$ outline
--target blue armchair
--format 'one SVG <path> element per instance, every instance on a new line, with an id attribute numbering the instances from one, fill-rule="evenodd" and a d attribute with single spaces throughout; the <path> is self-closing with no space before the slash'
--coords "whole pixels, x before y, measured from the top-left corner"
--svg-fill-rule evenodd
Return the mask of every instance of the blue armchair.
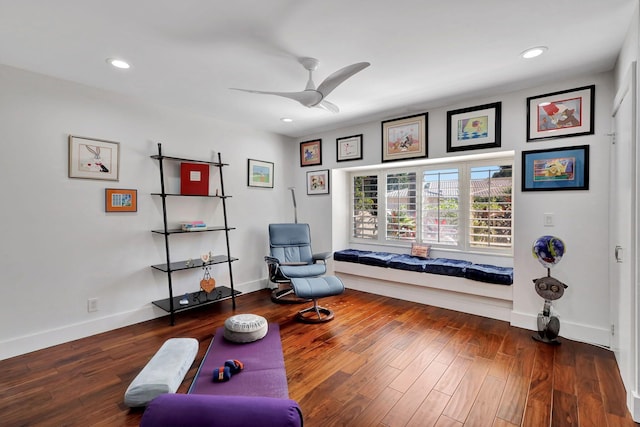
<path id="1" fill-rule="evenodd" d="M 308 224 L 286 223 L 282 224 L 269 224 L 269 233 L 270 255 L 264 257 L 268 267 L 270 281 L 277 285 L 271 296 L 272 301 L 279 303 L 298 303 L 308 301 L 308 298 L 300 298 L 296 296 L 294 290 L 291 286 L 291 279 L 318 277 L 326 273 L 326 260 L 331 257 L 331 252 L 313 253 L 311 247 L 310 229 Z"/>

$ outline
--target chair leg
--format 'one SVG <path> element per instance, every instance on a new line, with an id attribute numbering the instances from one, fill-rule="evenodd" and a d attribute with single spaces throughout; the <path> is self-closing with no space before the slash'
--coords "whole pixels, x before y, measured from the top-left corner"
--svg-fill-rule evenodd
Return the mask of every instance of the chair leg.
<path id="1" fill-rule="evenodd" d="M 334 317 L 334 313 L 332 310 L 319 306 L 317 300 L 313 300 L 314 305 L 298 312 L 296 316 L 297 320 L 304 323 L 321 323 L 331 321 Z"/>
<path id="2" fill-rule="evenodd" d="M 289 283 L 287 283 L 282 287 L 278 283 L 278 287 L 273 290 L 271 294 L 271 298 L 272 302 L 280 304 L 297 304 L 307 302 L 310 300 L 297 297 L 293 289 Z"/>

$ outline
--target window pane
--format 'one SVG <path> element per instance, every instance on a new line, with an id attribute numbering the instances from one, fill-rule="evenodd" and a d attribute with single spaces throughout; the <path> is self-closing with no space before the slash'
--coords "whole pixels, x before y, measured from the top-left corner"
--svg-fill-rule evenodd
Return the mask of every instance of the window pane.
<path id="1" fill-rule="evenodd" d="M 378 233 L 378 220 L 377 216 L 378 204 L 378 179 L 376 175 L 371 176 L 355 176 L 353 179 L 353 200 L 354 204 L 353 207 L 352 236 L 357 238 L 370 239 L 377 239 Z"/>
<path id="2" fill-rule="evenodd" d="M 422 213 L 422 241 L 450 245 L 457 245 L 459 240 L 459 169 L 425 170 L 423 174 Z"/>
<path id="3" fill-rule="evenodd" d="M 470 197 L 471 206 L 469 232 L 470 247 L 491 247 L 510 248 L 512 244 L 512 167 L 509 165 L 497 166 L 476 167 L 471 169 L 471 186 Z"/>
<path id="4" fill-rule="evenodd" d="M 387 220 L 386 227 L 386 238 L 390 240 L 415 240 L 416 236 L 416 172 L 387 174 L 386 207 Z"/>

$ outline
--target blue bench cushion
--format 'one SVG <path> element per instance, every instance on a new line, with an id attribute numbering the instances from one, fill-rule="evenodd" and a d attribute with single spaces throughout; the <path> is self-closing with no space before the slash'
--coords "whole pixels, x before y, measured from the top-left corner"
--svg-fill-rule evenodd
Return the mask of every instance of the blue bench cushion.
<path id="1" fill-rule="evenodd" d="M 502 267 L 485 264 L 474 264 L 468 261 L 444 258 L 429 258 L 425 259 L 405 254 L 396 254 L 384 252 L 377 252 L 352 249 L 347 249 L 334 252 L 334 260 L 398 269 L 467 278 L 472 280 L 504 285 L 511 285 L 513 281 L 513 267 Z"/>
<path id="2" fill-rule="evenodd" d="M 395 256 L 389 261 L 388 266 L 390 268 L 412 271 L 420 272 L 424 272 L 425 265 L 428 260 L 423 258 L 413 256 L 406 254 L 400 254 Z"/>
<path id="3" fill-rule="evenodd" d="M 465 271 L 465 277 L 472 280 L 505 285 L 511 285 L 513 282 L 513 268 L 509 267 L 502 267 L 484 264 L 474 264 L 467 267 Z"/>
<path id="4" fill-rule="evenodd" d="M 459 277 L 465 277 L 465 269 L 473 263 L 467 261 L 443 258 L 436 258 L 434 259 L 427 259 L 425 265 L 424 271 L 428 273 L 445 275 Z"/>
<path id="5" fill-rule="evenodd" d="M 388 253 L 384 252 L 368 252 L 370 253 L 360 254 L 359 257 L 359 263 L 368 265 L 384 267 L 388 267 L 389 261 L 395 256 L 397 256 L 397 254 Z"/>
<path id="6" fill-rule="evenodd" d="M 334 260 L 339 261 L 351 262 L 358 263 L 359 261 L 359 256 L 370 253 L 370 251 L 365 251 L 353 249 L 344 249 L 346 250 L 335 251 L 333 256 Z"/>

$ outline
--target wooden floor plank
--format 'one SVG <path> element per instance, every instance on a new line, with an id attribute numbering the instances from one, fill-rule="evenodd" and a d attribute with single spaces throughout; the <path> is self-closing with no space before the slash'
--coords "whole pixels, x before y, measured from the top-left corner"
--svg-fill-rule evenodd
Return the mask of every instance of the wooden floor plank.
<path id="1" fill-rule="evenodd" d="M 464 425 L 470 427 L 489 427 L 493 425 L 498 407 L 505 388 L 506 381 L 492 376 L 487 376 L 484 381 L 481 388 L 468 416 L 468 420 Z"/>
<path id="2" fill-rule="evenodd" d="M 442 413 L 450 398 L 450 396 L 435 390 L 432 390 L 415 412 L 407 424 L 407 427 L 429 427 L 433 426 L 437 423 L 438 419 Z"/>
<path id="3" fill-rule="evenodd" d="M 476 397 L 479 392 L 490 367 L 490 361 L 482 358 L 476 358 L 465 374 L 462 380 L 453 395 L 443 413 L 446 416 L 460 422 L 464 422 L 475 401 Z"/>
<path id="4" fill-rule="evenodd" d="M 272 323 L 279 323 L 290 396 L 299 403 L 305 418 L 305 427 L 344 425 L 359 427 L 402 425 L 452 427 L 490 425 L 496 427 L 569 425 L 618 427 L 635 426 L 626 407 L 626 395 L 613 354 L 605 349 L 564 339 L 561 346 L 550 346 L 532 340 L 532 332 L 510 326 L 505 322 L 347 289 L 343 295 L 323 299 L 322 304 L 334 308 L 336 319 L 324 324 L 312 325 L 295 322 L 294 315 L 302 306 L 273 304 L 268 290 L 238 296 L 236 311 L 226 302 L 178 313 L 175 326 L 170 326 L 167 317 L 144 322 L 5 360 L 0 362 L 0 425 L 10 427 L 138 426 L 144 410 L 127 408 L 123 402 L 124 390 L 165 340 L 174 337 L 193 337 L 199 341 L 198 355 L 177 392 L 186 393 L 217 327 L 230 315 L 249 312 L 264 316 Z"/>
<path id="5" fill-rule="evenodd" d="M 578 426 L 577 400 L 575 395 L 563 392 L 564 391 L 554 390 L 553 397 L 553 410 L 551 420 L 553 426 Z"/>
<path id="6" fill-rule="evenodd" d="M 497 416 L 504 420 L 517 425 L 521 424 L 527 401 L 528 392 L 530 385 L 529 378 L 519 375 L 512 374 L 508 377 L 504 392 L 499 407 Z M 545 402 L 546 405 L 550 405 L 550 402 Z"/>

